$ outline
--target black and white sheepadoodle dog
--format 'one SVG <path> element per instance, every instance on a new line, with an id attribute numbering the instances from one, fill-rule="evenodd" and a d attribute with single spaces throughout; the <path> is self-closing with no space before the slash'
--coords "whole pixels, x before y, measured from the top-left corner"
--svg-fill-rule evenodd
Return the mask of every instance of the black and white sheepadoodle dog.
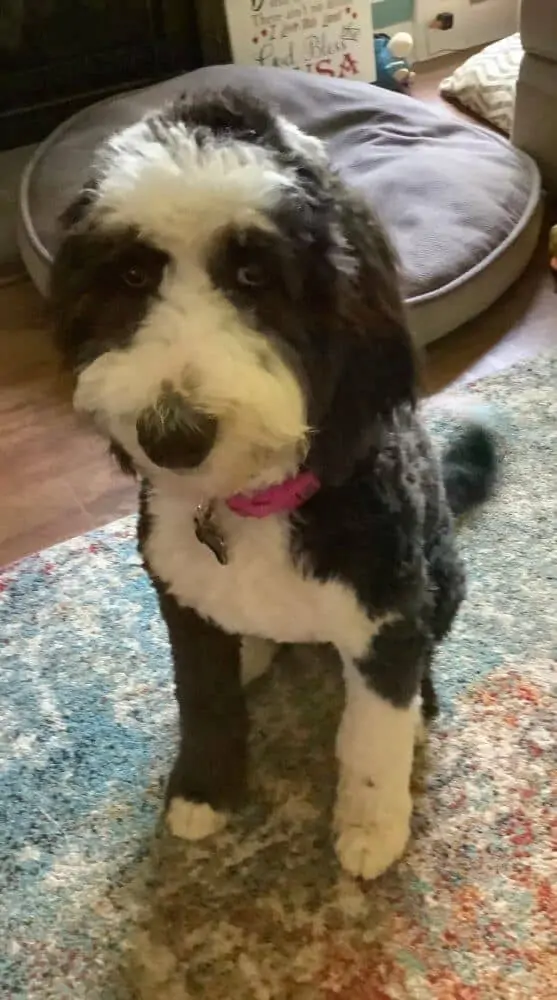
<path id="1" fill-rule="evenodd" d="M 488 434 L 478 427 L 465 432 L 438 462 L 417 413 L 415 362 L 390 245 L 368 205 L 330 170 L 322 144 L 247 95 L 229 93 L 182 101 L 113 135 L 98 152 L 88 182 L 63 216 L 64 232 L 52 275 L 52 297 L 60 346 L 76 377 L 75 406 L 92 417 L 124 467 L 140 479 L 139 546 L 171 638 L 182 739 L 167 791 L 167 822 L 173 834 L 193 841 L 220 830 L 246 790 L 248 721 L 242 681 L 266 668 L 278 643 L 321 643 L 335 646 L 343 663 L 346 699 L 336 744 L 339 770 L 334 832 L 340 865 L 358 877 L 375 878 L 402 855 L 408 839 L 412 806 L 409 783 L 420 713 L 434 710 L 431 661 L 463 598 L 464 578 L 453 535 L 453 516 L 487 496 L 493 476 L 495 459 Z"/>

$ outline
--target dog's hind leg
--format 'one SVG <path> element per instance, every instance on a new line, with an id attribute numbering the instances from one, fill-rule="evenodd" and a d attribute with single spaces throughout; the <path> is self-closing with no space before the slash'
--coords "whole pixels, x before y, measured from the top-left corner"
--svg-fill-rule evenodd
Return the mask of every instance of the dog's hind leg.
<path id="1" fill-rule="evenodd" d="M 421 712 L 424 722 L 429 722 L 437 716 L 439 711 L 439 707 L 437 695 L 434 684 L 431 668 L 429 666 L 422 677 L 421 688 Z"/>
<path id="2" fill-rule="evenodd" d="M 418 747 L 426 744 L 428 737 L 429 725 L 437 716 L 439 712 L 439 704 L 432 674 L 431 664 L 428 664 L 424 671 L 421 682 L 421 691 L 419 701 L 420 710 L 416 717 L 415 744 Z"/>

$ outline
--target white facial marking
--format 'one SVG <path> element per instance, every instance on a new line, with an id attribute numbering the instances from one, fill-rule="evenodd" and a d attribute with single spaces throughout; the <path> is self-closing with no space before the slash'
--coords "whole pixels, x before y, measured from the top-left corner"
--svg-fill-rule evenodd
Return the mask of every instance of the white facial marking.
<path id="1" fill-rule="evenodd" d="M 200 490 L 210 496 L 225 496 L 248 485 L 270 465 L 282 479 L 297 467 L 307 432 L 306 400 L 298 380 L 264 332 L 255 329 L 249 316 L 239 311 L 212 282 L 207 269 L 211 250 L 231 227 L 273 228 L 266 214 L 295 183 L 294 175 L 278 167 L 269 151 L 252 144 L 214 139 L 200 146 L 184 123 L 165 126 L 163 142 L 143 120 L 111 138 L 101 156 L 101 179 L 91 218 L 101 232 L 116 233 L 132 230 L 170 257 L 156 296 L 152 297 L 129 347 L 109 350 L 81 371 L 74 399 L 76 409 L 92 414 L 100 428 L 123 446 L 141 470 L 152 478 L 159 473 L 138 445 L 135 424 L 140 411 L 155 404 L 164 383 L 184 395 L 186 402 L 219 420 L 218 442 L 201 469 Z M 273 363 L 262 365 L 262 350 Z"/>
<path id="2" fill-rule="evenodd" d="M 334 824 L 337 835 L 336 849 L 341 865 L 352 875 L 369 879 L 379 876 L 403 855 L 409 837 L 412 806 L 410 783 L 415 737 L 418 725 L 419 704 L 417 699 L 409 708 L 396 708 L 372 690 L 354 664 L 345 662 L 346 703 L 337 739 L 337 753 L 340 769 Z"/>
<path id="3" fill-rule="evenodd" d="M 264 212 L 276 204 L 283 190 L 294 185 L 294 176 L 278 169 L 268 151 L 254 144 L 208 139 L 202 146 L 196 141 L 195 132 L 184 123 L 164 124 L 164 140 L 157 138 L 147 121 L 140 121 L 112 137 L 100 155 L 101 182 L 96 210 L 106 226 L 136 227 L 143 236 L 158 242 L 163 234 L 166 249 L 181 252 L 185 245 L 195 249 L 205 245 L 217 228 L 225 224 L 259 224 L 269 227 Z"/>

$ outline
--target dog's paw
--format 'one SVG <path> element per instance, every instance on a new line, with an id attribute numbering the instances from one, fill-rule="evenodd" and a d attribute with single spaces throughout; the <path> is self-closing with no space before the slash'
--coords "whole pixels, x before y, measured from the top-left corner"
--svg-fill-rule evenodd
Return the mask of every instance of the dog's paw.
<path id="1" fill-rule="evenodd" d="M 227 821 L 226 813 L 215 811 L 209 804 L 193 802 L 178 796 L 171 799 L 166 814 L 166 823 L 172 835 L 185 840 L 194 841 L 202 840 L 219 832 L 223 829 Z"/>
<path id="2" fill-rule="evenodd" d="M 410 823 L 401 817 L 393 817 L 390 822 L 372 825 L 347 827 L 340 832 L 336 842 L 336 852 L 342 868 L 352 876 L 370 880 L 374 879 L 382 874 L 403 855 L 410 835 Z"/>
<path id="3" fill-rule="evenodd" d="M 392 789 L 381 791 L 363 777 L 344 770 L 341 774 L 334 819 L 334 828 L 337 836 L 336 850 L 341 866 L 353 876 L 371 880 L 382 874 L 402 856 L 409 840 L 412 803 L 410 792 L 400 792 L 395 795 Z"/>

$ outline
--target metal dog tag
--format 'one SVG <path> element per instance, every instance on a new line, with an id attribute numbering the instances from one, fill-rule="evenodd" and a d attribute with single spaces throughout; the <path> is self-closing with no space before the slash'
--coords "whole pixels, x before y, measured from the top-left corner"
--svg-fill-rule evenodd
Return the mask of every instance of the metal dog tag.
<path id="1" fill-rule="evenodd" d="M 197 539 L 211 550 L 221 565 L 226 565 L 228 561 L 228 553 L 225 541 L 216 519 L 213 506 L 210 504 L 206 505 L 200 505 L 196 508 L 195 519 L 195 531 Z"/>

